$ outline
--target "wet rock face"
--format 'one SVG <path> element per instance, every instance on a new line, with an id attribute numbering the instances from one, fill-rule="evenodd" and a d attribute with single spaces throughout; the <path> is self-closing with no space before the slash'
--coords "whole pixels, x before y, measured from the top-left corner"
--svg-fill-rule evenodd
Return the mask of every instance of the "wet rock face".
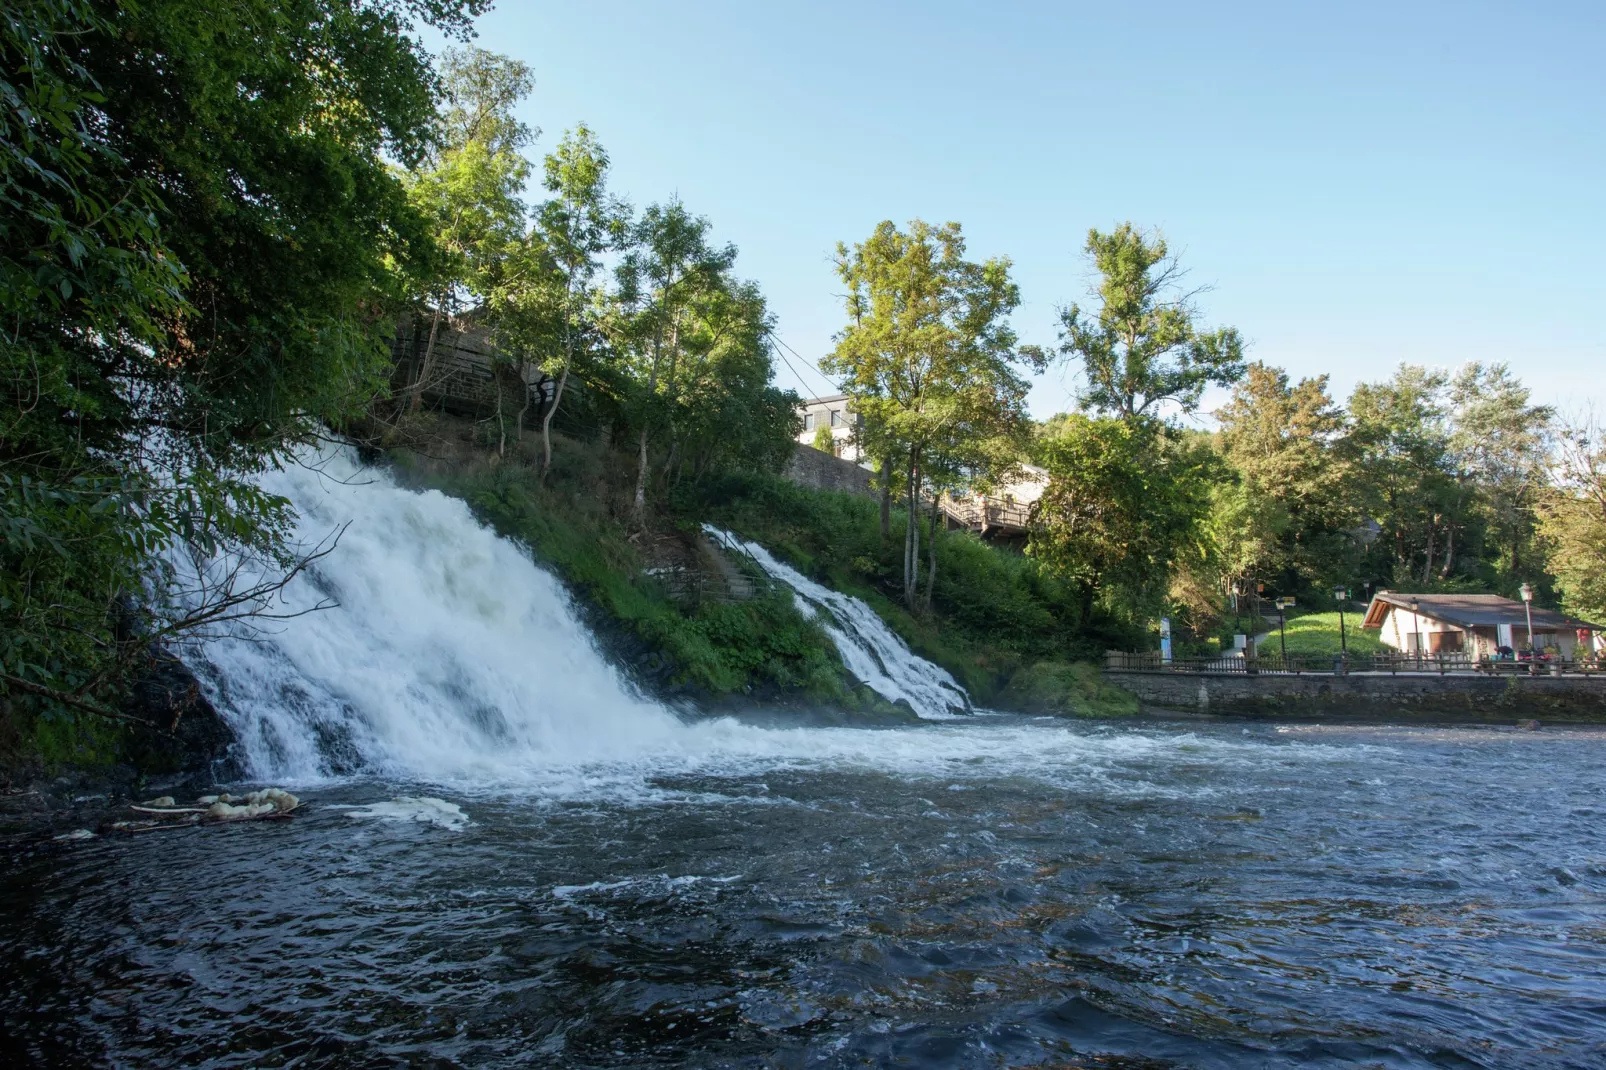
<path id="1" fill-rule="evenodd" d="M 197 678 L 183 662 L 165 648 L 153 647 L 123 706 L 123 712 L 147 722 L 150 728 L 136 728 L 128 742 L 128 759 L 146 773 L 196 772 L 227 780 L 239 774 L 230 752 L 236 736 L 203 692 Z"/>

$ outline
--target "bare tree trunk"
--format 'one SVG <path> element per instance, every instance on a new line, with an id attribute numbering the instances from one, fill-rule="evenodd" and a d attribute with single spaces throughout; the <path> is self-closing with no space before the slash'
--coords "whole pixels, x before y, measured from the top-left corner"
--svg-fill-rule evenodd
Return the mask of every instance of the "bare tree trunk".
<path id="1" fill-rule="evenodd" d="M 1435 542 L 1440 515 L 1436 514 L 1430 519 L 1425 554 L 1425 562 L 1422 577 L 1424 583 L 1431 582 L 1435 552 Z"/>
<path id="2" fill-rule="evenodd" d="M 934 487 L 928 532 L 928 574 L 924 600 L 924 610 L 928 614 L 932 611 L 935 581 L 937 570 L 937 543 L 936 534 L 939 515 L 940 495 Z"/>
<path id="3" fill-rule="evenodd" d="M 524 373 L 526 362 L 521 358 L 518 363 L 516 370 L 516 376 L 522 388 L 522 405 L 516 417 L 516 442 L 522 445 L 522 436 L 525 416 L 530 404 L 530 391 L 529 384 L 525 378 Z"/>
<path id="4" fill-rule="evenodd" d="M 1449 525 L 1446 531 L 1446 542 L 1445 557 L 1440 572 L 1440 580 L 1447 580 L 1453 567 L 1455 554 L 1455 541 L 1456 525 Z"/>
<path id="5" fill-rule="evenodd" d="M 505 421 L 503 411 L 504 388 L 500 377 L 499 370 L 493 370 L 493 384 L 496 394 L 496 418 L 498 425 L 499 438 L 497 454 L 499 459 L 505 456 Z"/>
<path id="6" fill-rule="evenodd" d="M 880 514 L 880 527 L 881 539 L 884 545 L 890 538 L 891 514 L 891 490 L 892 458 L 890 452 L 884 457 L 881 467 L 880 476 L 881 485 Z"/>
<path id="7" fill-rule="evenodd" d="M 639 439 L 638 472 L 633 503 L 633 510 L 638 520 L 644 518 L 645 502 L 645 494 L 648 476 L 648 430 L 644 424 L 640 432 Z"/>
<path id="8" fill-rule="evenodd" d="M 569 368 L 567 362 L 558 380 L 552 402 L 543 415 L 541 427 L 543 450 L 543 461 L 540 474 L 540 481 L 544 483 L 551 464 L 551 446 L 550 429 L 551 423 L 563 395 L 569 373 Z"/>
<path id="9" fill-rule="evenodd" d="M 442 315 L 438 302 L 433 316 L 423 361 L 417 379 L 414 384 L 408 407 L 408 412 L 417 412 L 420 408 L 422 390 L 433 370 L 433 355 L 436 342 L 438 328 Z"/>
<path id="10" fill-rule="evenodd" d="M 918 495 L 919 479 L 918 454 L 911 450 L 907 495 L 907 512 L 904 566 L 904 594 L 906 607 L 913 613 L 917 610 L 919 559 L 919 526 Z"/>

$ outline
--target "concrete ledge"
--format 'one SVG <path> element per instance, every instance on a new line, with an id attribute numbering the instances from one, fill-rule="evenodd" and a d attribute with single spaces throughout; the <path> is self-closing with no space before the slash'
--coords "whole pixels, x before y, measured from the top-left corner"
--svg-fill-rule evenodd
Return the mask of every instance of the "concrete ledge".
<path id="1" fill-rule="evenodd" d="M 1380 674 L 1259 676 L 1106 671 L 1107 680 L 1136 695 L 1143 704 L 1177 711 L 1270 719 L 1408 719 L 1504 722 L 1531 717 L 1553 721 L 1606 722 L 1606 679 L 1577 677 Z"/>

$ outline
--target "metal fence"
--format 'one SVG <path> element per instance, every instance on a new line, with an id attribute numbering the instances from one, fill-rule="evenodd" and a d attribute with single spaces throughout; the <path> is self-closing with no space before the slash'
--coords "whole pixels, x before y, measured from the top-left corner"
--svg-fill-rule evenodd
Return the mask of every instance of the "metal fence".
<path id="1" fill-rule="evenodd" d="M 1112 651 L 1106 653 L 1105 669 L 1116 672 L 1228 675 L 1343 675 L 1357 673 L 1398 673 L 1490 675 L 1595 675 L 1606 671 L 1600 659 L 1570 659 L 1500 660 L 1485 658 L 1475 659 L 1464 653 L 1414 654 L 1384 653 L 1364 655 L 1321 655 L 1315 656 L 1268 654 L 1252 656 L 1221 656 L 1205 658 L 1178 658 L 1166 662 L 1158 652 L 1135 653 Z"/>

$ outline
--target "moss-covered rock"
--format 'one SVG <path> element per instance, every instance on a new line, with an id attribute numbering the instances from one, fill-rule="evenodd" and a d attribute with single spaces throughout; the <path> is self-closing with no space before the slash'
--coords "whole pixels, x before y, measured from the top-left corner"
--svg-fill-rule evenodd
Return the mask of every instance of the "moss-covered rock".
<path id="1" fill-rule="evenodd" d="M 1081 717 L 1123 717 L 1137 715 L 1140 703 L 1131 693 L 1107 681 L 1097 666 L 1089 662 L 1039 661 L 1018 669 L 996 700 L 1001 708 L 1031 713 Z"/>

